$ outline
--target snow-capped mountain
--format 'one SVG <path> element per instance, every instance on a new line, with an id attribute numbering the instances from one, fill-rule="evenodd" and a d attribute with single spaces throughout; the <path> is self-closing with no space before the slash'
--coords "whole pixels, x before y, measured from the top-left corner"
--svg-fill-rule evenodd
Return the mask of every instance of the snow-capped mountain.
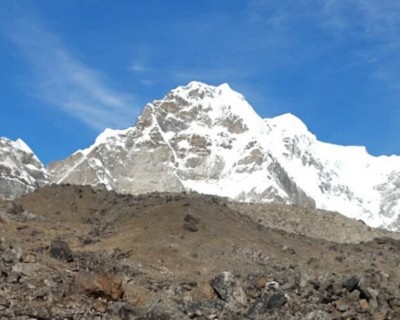
<path id="1" fill-rule="evenodd" d="M 40 186 L 47 184 L 49 180 L 47 171 L 41 162 L 27 145 L 20 139 L 13 141 L 6 138 L 0 137 L 0 198 L 11 199 L 22 195 L 29 192 L 33 191 Z"/>
<path id="2" fill-rule="evenodd" d="M 88 149 L 78 151 L 63 161 L 53 163 L 49 167 L 53 182 L 97 185 L 102 184 L 110 189 L 125 193 L 141 193 L 153 191 L 173 191 L 192 190 L 203 193 L 219 195 L 246 202 L 262 202 L 279 201 L 337 211 L 352 218 L 361 219 L 371 226 L 400 230 L 400 157 L 374 157 L 368 154 L 364 147 L 348 147 L 319 142 L 300 119 L 288 113 L 271 119 L 261 119 L 242 96 L 225 84 L 216 87 L 197 82 L 191 82 L 187 86 L 175 88 L 163 98 L 146 105 L 135 126 L 124 130 L 105 130 Z"/>

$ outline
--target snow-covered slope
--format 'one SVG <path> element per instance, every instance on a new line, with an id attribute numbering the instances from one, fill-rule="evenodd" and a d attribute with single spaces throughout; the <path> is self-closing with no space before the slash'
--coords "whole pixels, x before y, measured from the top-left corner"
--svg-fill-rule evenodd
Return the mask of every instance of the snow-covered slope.
<path id="1" fill-rule="evenodd" d="M 263 202 L 278 201 L 338 211 L 348 216 L 363 220 L 372 226 L 399 230 L 400 223 L 400 157 L 372 157 L 361 147 L 345 147 L 320 142 L 297 117 L 288 113 L 271 119 L 261 119 L 242 96 L 225 84 L 216 87 L 197 82 L 191 82 L 187 86 L 175 88 L 162 99 L 146 105 L 135 126 L 124 130 L 105 130 L 91 147 L 78 151 L 65 160 L 51 164 L 49 168 L 54 182 L 97 185 L 104 184 L 107 188 L 126 193 L 139 193 L 153 191 L 173 191 L 190 190 L 223 196 L 242 201 L 253 202 Z"/>
<path id="2" fill-rule="evenodd" d="M 33 191 L 38 187 L 44 185 L 49 181 L 47 172 L 43 165 L 28 146 L 20 139 L 13 141 L 6 138 L 0 137 L 0 198 L 11 199 L 17 197 L 29 192 Z"/>

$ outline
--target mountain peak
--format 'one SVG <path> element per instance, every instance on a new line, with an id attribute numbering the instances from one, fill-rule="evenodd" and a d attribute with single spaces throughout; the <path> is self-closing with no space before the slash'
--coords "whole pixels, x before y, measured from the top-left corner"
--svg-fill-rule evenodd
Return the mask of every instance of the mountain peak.
<path id="1" fill-rule="evenodd" d="M 3 197 L 7 199 L 13 198 L 35 190 L 37 187 L 48 183 L 48 175 L 43 165 L 36 156 L 31 149 L 27 146 L 25 142 L 20 139 L 14 141 L 7 138 L 0 137 L 0 197 Z"/>
<path id="2" fill-rule="evenodd" d="M 49 167 L 54 182 L 97 185 L 101 184 L 118 192 L 135 194 L 156 191 L 172 191 L 193 190 L 198 192 L 218 195 L 245 202 L 265 202 L 278 201 L 286 203 L 311 206 L 340 212 L 352 218 L 362 219 L 371 226 L 400 230 L 400 192 L 397 187 L 400 183 L 400 158 L 375 158 L 363 152 L 354 152 L 353 148 L 343 147 L 321 142 L 308 130 L 306 125 L 295 115 L 288 113 L 269 119 L 262 119 L 240 93 L 236 92 L 226 82 L 215 87 L 195 80 L 172 90 L 162 99 L 153 101 L 146 106 L 134 127 L 123 130 L 105 130 L 91 147 Z"/>

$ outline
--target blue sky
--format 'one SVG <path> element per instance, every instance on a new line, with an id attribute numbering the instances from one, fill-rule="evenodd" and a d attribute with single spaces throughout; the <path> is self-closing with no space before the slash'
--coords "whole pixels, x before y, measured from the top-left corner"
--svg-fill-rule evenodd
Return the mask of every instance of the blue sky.
<path id="1" fill-rule="evenodd" d="M 78 149 L 89 146 L 105 127 L 124 128 L 134 124 L 145 103 L 162 97 L 172 88 L 196 80 L 216 85 L 226 82 L 234 89 L 242 93 L 262 117 L 270 117 L 289 112 L 297 115 L 320 140 L 345 145 L 365 145 L 372 155 L 399 154 L 400 114 L 400 2 L 391 0 L 292 0 L 201 0 L 197 1 L 177 0 L 120 1 L 102 0 L 2 0 L 0 14 L 0 135 L 15 139 L 19 137 L 26 141 L 44 163 L 64 158 Z"/>

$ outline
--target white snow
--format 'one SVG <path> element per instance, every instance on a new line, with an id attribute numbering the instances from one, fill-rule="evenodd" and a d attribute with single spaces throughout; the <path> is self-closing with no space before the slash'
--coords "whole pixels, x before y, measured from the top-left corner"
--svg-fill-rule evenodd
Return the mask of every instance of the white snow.
<path id="1" fill-rule="evenodd" d="M 194 81 L 185 86 L 174 89 L 163 99 L 148 105 L 153 117 L 152 127 L 144 128 L 136 138 L 130 152 L 137 152 L 140 148 L 140 144 L 151 139 L 150 134 L 151 130 L 156 130 L 161 134 L 164 145 L 168 147 L 174 156 L 175 162 L 170 164 L 170 170 L 181 182 L 186 189 L 210 194 L 214 194 L 244 201 L 252 201 L 254 193 L 260 194 L 269 188 L 275 191 L 277 195 L 288 202 L 290 198 L 270 170 L 270 165 L 276 161 L 286 171 L 292 181 L 314 200 L 319 208 L 337 211 L 349 217 L 363 220 L 371 226 L 389 228 L 400 214 L 399 202 L 393 201 L 391 214 L 382 212 L 381 207 L 397 188 L 386 186 L 390 175 L 400 176 L 400 156 L 374 157 L 369 155 L 365 147 L 335 145 L 318 141 L 303 122 L 293 114 L 288 113 L 269 119 L 261 119 L 242 95 L 232 90 L 228 84 L 213 86 Z M 94 148 L 104 146 L 111 153 L 115 147 L 126 148 L 126 138 L 137 132 L 134 127 L 124 130 L 116 130 L 106 129 L 96 140 L 92 146 L 82 151 L 83 156 L 81 160 L 86 159 Z M 188 129 L 180 130 L 163 131 L 157 120 L 157 107 L 164 101 L 175 102 L 178 96 L 188 103 L 180 106 L 177 113 L 170 113 L 161 121 L 180 121 L 189 124 Z M 196 168 L 186 167 L 187 159 L 198 157 L 193 150 L 190 139 L 194 135 L 201 136 L 207 140 L 206 152 L 202 163 Z M 102 162 L 92 162 L 105 175 L 100 178 L 105 185 L 110 186 L 115 182 Z M 226 124 L 237 121 L 244 125 L 243 132 L 231 133 Z M 196 119 L 180 118 L 180 114 L 188 114 L 200 105 L 201 109 L 196 109 Z M 194 172 L 201 178 L 193 179 L 180 176 L 180 172 Z M 175 147 L 171 140 L 179 136 L 181 139 Z M 181 148 L 186 150 L 181 159 L 178 155 Z M 261 152 L 262 161 L 257 157 Z M 272 201 L 268 198 L 260 201 Z"/>
<path id="2" fill-rule="evenodd" d="M 41 162 L 23 140 L 19 139 L 15 141 L 2 137 L 0 137 L 0 165 L 7 168 L 9 170 L 1 170 L 0 176 L 5 186 L 11 181 L 17 181 L 22 188 L 18 190 L 8 190 L 9 194 L 15 197 L 22 195 L 22 193 L 35 190 L 38 185 L 44 185 L 48 180 L 48 173 Z M 10 184 L 11 187 L 14 184 Z"/>
<path id="3" fill-rule="evenodd" d="M 29 154 L 32 153 L 33 155 L 33 152 L 29 147 L 22 139 L 18 138 L 13 144 L 15 148 L 16 148 Z"/>

